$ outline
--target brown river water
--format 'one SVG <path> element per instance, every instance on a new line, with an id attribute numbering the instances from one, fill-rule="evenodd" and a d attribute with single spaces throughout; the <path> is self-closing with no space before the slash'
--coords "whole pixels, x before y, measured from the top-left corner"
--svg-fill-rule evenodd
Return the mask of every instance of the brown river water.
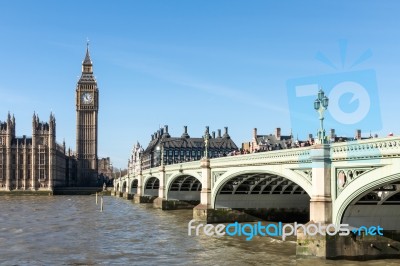
<path id="1" fill-rule="evenodd" d="M 192 210 L 163 211 L 152 208 L 151 204 L 135 204 L 124 199 L 112 197 L 104 197 L 104 211 L 100 213 L 100 206 L 96 204 L 94 196 L 0 196 L 0 265 L 231 265 L 396 265 L 400 265 L 400 260 L 385 260 L 361 262 L 295 258 L 295 240 L 285 241 L 268 237 L 255 237 L 250 241 L 246 241 L 244 237 L 224 237 L 188 236 L 188 223 L 192 218 Z"/>

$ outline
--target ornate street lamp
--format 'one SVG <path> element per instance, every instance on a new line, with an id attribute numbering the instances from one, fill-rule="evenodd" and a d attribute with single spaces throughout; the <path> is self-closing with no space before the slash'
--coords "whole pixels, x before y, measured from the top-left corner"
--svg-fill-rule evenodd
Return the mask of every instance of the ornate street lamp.
<path id="1" fill-rule="evenodd" d="M 160 166 L 163 166 L 164 165 L 163 156 L 164 158 L 163 154 L 164 156 L 163 152 L 164 153 L 163 149 L 164 151 L 163 145 L 160 143 L 156 148 L 156 149 L 159 153 L 160 155 L 159 159 L 160 163 Z"/>
<path id="2" fill-rule="evenodd" d="M 320 128 L 318 132 L 318 139 L 320 144 L 324 144 L 328 142 L 327 141 L 325 135 L 325 129 L 323 128 L 324 112 L 327 108 L 329 103 L 329 100 L 325 95 L 322 89 L 320 89 L 318 93 L 318 97 L 317 98 L 314 102 L 314 108 L 319 114 L 320 124 Z"/>
<path id="3" fill-rule="evenodd" d="M 208 159 L 208 152 L 209 136 L 209 128 L 207 125 L 204 137 L 205 149 L 204 154 L 204 158 L 207 159 Z"/>

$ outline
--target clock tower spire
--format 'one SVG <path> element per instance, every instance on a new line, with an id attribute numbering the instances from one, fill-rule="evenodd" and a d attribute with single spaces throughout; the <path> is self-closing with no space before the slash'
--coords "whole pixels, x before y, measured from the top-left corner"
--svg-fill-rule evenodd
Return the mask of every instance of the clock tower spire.
<path id="1" fill-rule="evenodd" d="M 87 43 L 86 54 L 84 60 L 82 63 L 82 73 L 76 88 L 76 154 L 78 162 L 77 181 L 77 186 L 98 186 L 97 181 L 98 168 L 97 161 L 98 125 L 98 113 L 99 93 L 96 80 L 93 74 L 93 65 L 90 57 L 89 48 L 89 42 Z"/>
<path id="2" fill-rule="evenodd" d="M 86 55 L 82 64 L 82 73 L 92 73 L 93 75 L 93 67 L 92 62 L 90 57 L 89 48 L 89 40 L 87 43 Z"/>

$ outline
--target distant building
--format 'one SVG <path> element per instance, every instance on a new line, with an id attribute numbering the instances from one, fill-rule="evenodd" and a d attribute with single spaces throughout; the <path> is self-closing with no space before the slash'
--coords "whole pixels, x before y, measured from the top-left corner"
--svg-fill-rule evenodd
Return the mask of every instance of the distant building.
<path id="1" fill-rule="evenodd" d="M 251 153 L 256 152 L 284 149 L 297 147 L 301 145 L 301 142 L 293 139 L 293 134 L 287 135 L 281 135 L 281 128 L 276 128 L 274 134 L 264 135 L 259 135 L 255 127 L 253 130 L 252 140 L 250 142 L 246 142 L 242 144 L 242 149 Z"/>
<path id="2" fill-rule="evenodd" d="M 128 175 L 138 175 L 141 171 L 142 156 L 144 151 L 141 145 L 140 145 L 138 141 L 134 146 L 132 150 L 131 155 L 128 161 Z"/>
<path id="3" fill-rule="evenodd" d="M 205 145 L 203 137 L 194 138 L 189 136 L 187 129 L 187 126 L 184 126 L 184 131 L 180 137 L 171 137 L 168 131 L 168 126 L 166 125 L 151 136 L 151 140 L 148 146 L 144 151 L 141 159 L 142 163 L 142 170 L 158 166 L 160 165 L 162 160 L 165 165 L 184 162 L 199 160 L 204 156 Z M 221 130 L 218 130 L 218 135 L 216 136 L 214 131 L 209 137 L 208 152 L 208 157 L 211 158 L 226 156 L 230 153 L 238 149 L 236 145 L 230 137 L 228 133 L 228 128 L 226 127 L 223 135 L 221 135 Z"/>
<path id="4" fill-rule="evenodd" d="M 107 184 L 112 178 L 112 167 L 110 159 L 110 157 L 105 157 L 107 158 L 99 158 L 98 161 L 98 171 L 99 177 L 98 175 L 99 183 L 103 184 L 105 183 Z"/>
<path id="5" fill-rule="evenodd" d="M 284 136 L 285 135 L 281 135 L 281 128 L 276 128 L 274 134 L 264 135 L 257 135 L 257 128 L 253 128 L 253 134 L 251 142 L 246 142 L 242 143 L 242 149 L 251 153 L 254 152 L 258 152 L 275 150 L 292 148 L 303 147 L 309 146 L 314 144 L 315 140 L 312 134 L 309 134 L 307 140 L 299 140 L 298 138 L 294 139 L 292 134 Z M 335 133 L 335 129 L 330 129 L 329 141 L 332 143 L 337 142 L 341 142 L 358 140 L 372 138 L 372 136 L 366 137 L 362 137 L 360 129 L 356 129 L 354 137 L 337 136 Z"/>
<path id="6" fill-rule="evenodd" d="M 354 137 L 338 136 L 336 135 L 335 130 L 336 129 L 331 129 L 330 132 L 330 141 L 331 143 L 336 142 L 342 142 L 359 140 L 373 138 L 373 137 L 371 134 L 367 137 L 362 137 L 362 133 L 360 129 L 355 130 L 355 134 Z M 378 137 L 377 135 L 374 137 Z"/>

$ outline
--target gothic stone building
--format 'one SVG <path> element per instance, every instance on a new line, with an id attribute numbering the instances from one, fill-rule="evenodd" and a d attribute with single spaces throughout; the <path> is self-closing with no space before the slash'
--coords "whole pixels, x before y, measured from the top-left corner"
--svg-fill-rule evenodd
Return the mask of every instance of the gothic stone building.
<path id="1" fill-rule="evenodd" d="M 16 137 L 15 132 L 15 118 L 9 114 L 5 122 L 0 122 L 0 189 L 5 190 L 51 190 L 55 186 L 64 186 L 66 181 L 67 163 L 65 152 L 65 145 L 56 144 L 56 125 L 55 118 L 51 113 L 49 122 L 40 122 L 38 116 L 34 113 L 32 121 L 32 137 Z"/>

